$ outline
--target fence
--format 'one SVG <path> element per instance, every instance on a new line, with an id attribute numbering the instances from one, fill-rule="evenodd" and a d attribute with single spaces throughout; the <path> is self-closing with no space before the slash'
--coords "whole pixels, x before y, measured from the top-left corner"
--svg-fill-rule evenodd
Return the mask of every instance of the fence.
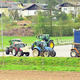
<path id="1" fill-rule="evenodd" d="M 73 43 L 75 41 L 72 39 L 67 39 L 65 40 L 54 40 L 54 44 L 66 44 Z"/>
<path id="2" fill-rule="evenodd" d="M 75 42 L 72 40 L 74 39 L 67 39 L 65 40 L 54 40 L 54 44 L 56 45 L 57 44 L 67 44 Z M 5 48 L 9 46 L 10 45 L 5 45 L 4 47 L 3 45 L 3 49 L 7 49 Z M 30 46 L 34 43 L 27 43 L 27 46 Z M 1 45 L 0 48 L 1 50 Z"/>

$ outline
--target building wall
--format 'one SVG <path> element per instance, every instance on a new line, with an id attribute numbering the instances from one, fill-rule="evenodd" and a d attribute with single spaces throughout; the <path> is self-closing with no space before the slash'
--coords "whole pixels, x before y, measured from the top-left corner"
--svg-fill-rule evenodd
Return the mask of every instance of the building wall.
<path id="1" fill-rule="evenodd" d="M 0 14 L 4 13 L 6 16 L 9 16 L 9 13 L 8 8 L 2 8 L 2 11 L 0 7 Z"/>
<path id="2" fill-rule="evenodd" d="M 23 17 L 27 16 L 31 16 L 36 15 L 38 11 L 42 11 L 43 12 L 47 10 L 24 10 L 23 12 L 22 10 L 22 15 Z"/>
<path id="3" fill-rule="evenodd" d="M 20 4 L 16 5 L 21 8 L 25 8 Z"/>
<path id="4" fill-rule="evenodd" d="M 21 12 L 22 16 L 23 17 L 28 16 L 28 10 L 25 10 Z"/>
<path id="5" fill-rule="evenodd" d="M 73 14 L 75 12 L 74 7 L 62 7 L 61 11 L 62 9 L 62 12 L 64 12 L 68 14 L 72 12 Z"/>

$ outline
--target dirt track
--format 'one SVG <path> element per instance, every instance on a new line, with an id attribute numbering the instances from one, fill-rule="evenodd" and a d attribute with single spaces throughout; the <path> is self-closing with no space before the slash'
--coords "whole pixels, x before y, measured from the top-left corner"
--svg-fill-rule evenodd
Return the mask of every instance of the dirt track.
<path id="1" fill-rule="evenodd" d="M 0 80 L 80 80 L 80 72 L 55 72 L 41 71 L 4 71 L 0 70 Z"/>

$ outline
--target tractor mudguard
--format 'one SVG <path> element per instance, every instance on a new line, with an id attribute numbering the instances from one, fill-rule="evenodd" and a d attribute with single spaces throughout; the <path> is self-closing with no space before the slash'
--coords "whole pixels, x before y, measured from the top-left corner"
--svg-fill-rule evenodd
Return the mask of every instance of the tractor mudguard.
<path id="1" fill-rule="evenodd" d="M 40 51 L 42 50 L 38 47 L 34 47 L 34 49 L 38 49 Z"/>
<path id="2" fill-rule="evenodd" d="M 51 39 L 50 38 L 47 42 L 47 44 L 50 40 L 54 41 Z"/>
<path id="3" fill-rule="evenodd" d="M 77 48 L 73 48 L 72 50 L 71 48 L 71 51 L 74 50 L 79 54 L 79 50 L 78 52 Z"/>

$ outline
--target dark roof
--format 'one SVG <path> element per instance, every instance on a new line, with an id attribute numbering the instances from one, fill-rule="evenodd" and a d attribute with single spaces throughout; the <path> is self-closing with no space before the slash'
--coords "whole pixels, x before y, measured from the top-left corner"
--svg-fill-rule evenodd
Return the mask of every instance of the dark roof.
<path id="1" fill-rule="evenodd" d="M 66 2 L 64 3 L 59 6 L 59 10 L 61 7 L 71 7 L 76 6 L 76 7 L 80 6 L 80 2 Z"/>
<path id="2" fill-rule="evenodd" d="M 27 9 L 28 9 L 32 6 L 35 5 L 39 7 L 44 10 L 48 9 L 47 8 L 47 4 L 43 4 L 37 3 L 26 3 L 28 4 L 23 3 L 24 9 L 22 10 Z"/>
<path id="3" fill-rule="evenodd" d="M 7 8 L 11 6 L 9 5 L 8 5 L 2 2 L 0 2 L 0 9 L 2 7 L 3 8 Z M 2 6 L 1 7 L 1 5 L 2 5 Z"/>
<path id="4" fill-rule="evenodd" d="M 66 7 L 73 6 L 73 4 L 67 2 L 60 5 L 61 6 Z"/>
<path id="5" fill-rule="evenodd" d="M 35 5 L 41 8 L 42 7 L 38 5 L 33 3 L 30 3 L 26 4 L 26 5 L 23 9 L 23 10 L 27 9 L 27 10 L 33 6 L 35 6 Z"/>

